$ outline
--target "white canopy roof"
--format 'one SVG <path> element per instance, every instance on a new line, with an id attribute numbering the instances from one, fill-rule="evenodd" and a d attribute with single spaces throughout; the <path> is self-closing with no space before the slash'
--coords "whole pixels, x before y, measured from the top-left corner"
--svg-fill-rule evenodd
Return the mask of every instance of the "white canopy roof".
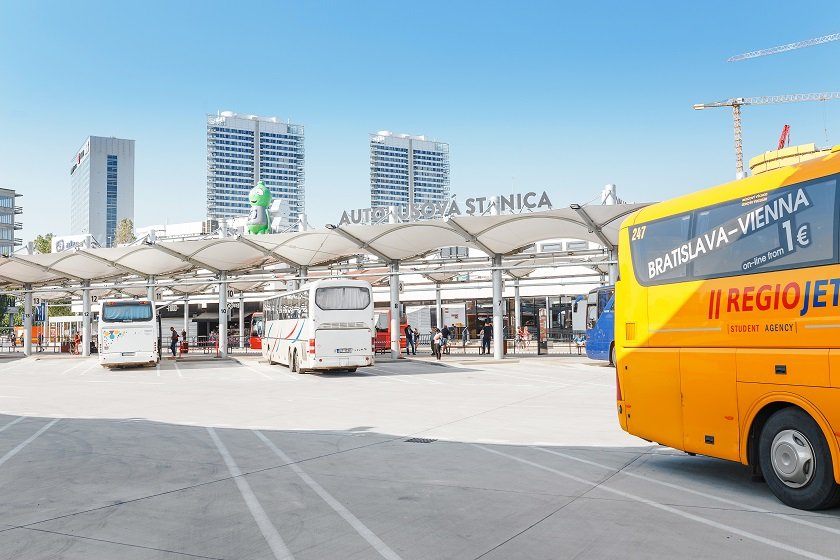
<path id="1" fill-rule="evenodd" d="M 38 286 L 69 284 L 77 286 L 84 281 L 101 282 L 124 277 L 180 277 L 200 271 L 240 273 L 270 265 L 283 264 L 294 267 L 324 265 L 362 254 L 372 254 L 386 261 L 396 261 L 414 258 L 446 246 L 467 246 L 492 254 L 511 254 L 537 241 L 558 238 L 570 238 L 596 242 L 611 247 L 617 245 L 618 232 L 622 218 L 647 204 L 626 204 L 561 208 L 540 212 L 492 216 L 461 216 L 438 220 L 392 224 L 334 226 L 306 231 L 230 238 L 167 242 L 113 248 L 80 249 L 58 253 L 0 257 L 0 285 L 8 289 L 20 288 L 27 284 Z M 202 291 L 203 286 L 184 285 L 181 294 Z"/>

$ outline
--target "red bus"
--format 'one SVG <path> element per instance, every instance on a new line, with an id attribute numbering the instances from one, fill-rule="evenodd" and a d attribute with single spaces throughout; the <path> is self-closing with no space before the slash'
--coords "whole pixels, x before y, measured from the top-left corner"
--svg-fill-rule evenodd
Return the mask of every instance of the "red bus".
<path id="1" fill-rule="evenodd" d="M 250 326 L 248 330 L 249 334 L 249 348 L 257 350 L 261 350 L 262 346 L 262 338 L 264 331 L 264 312 L 256 312 L 251 315 L 250 322 Z"/>
<path id="2" fill-rule="evenodd" d="M 391 314 L 389 310 L 379 309 L 381 310 L 374 310 L 375 332 L 374 347 L 375 351 L 386 351 L 391 348 L 390 325 Z M 407 325 L 407 317 L 405 313 L 401 313 L 400 322 L 400 350 L 405 352 L 406 346 L 405 328 Z"/>

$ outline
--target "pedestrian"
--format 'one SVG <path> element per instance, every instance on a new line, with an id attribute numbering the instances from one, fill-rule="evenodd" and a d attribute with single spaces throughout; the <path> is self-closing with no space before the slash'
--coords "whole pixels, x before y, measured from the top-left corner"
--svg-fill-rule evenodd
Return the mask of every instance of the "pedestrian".
<path id="1" fill-rule="evenodd" d="M 412 327 L 408 323 L 404 330 L 406 338 L 406 354 L 412 354 L 416 355 L 416 343 L 413 332 Z"/>
<path id="2" fill-rule="evenodd" d="M 43 350 L 43 333 L 41 332 L 40 331 L 37 338 L 38 352 L 42 352 Z"/>
<path id="3" fill-rule="evenodd" d="M 82 341 L 81 335 L 77 331 L 75 334 L 73 343 L 75 354 L 79 355 L 80 354 L 82 353 L 81 345 Z"/>
<path id="4" fill-rule="evenodd" d="M 482 329 L 482 337 L 481 341 L 482 345 L 482 354 L 489 354 L 490 350 L 490 343 L 492 336 L 493 332 L 492 323 L 487 321 Z"/>
<path id="5" fill-rule="evenodd" d="M 15 350 L 17 346 L 17 338 L 13 331 L 8 338 L 10 338 L 10 342 L 13 350 Z"/>
<path id="6" fill-rule="evenodd" d="M 418 344 L 419 346 L 420 340 L 420 336 L 419 329 L 415 327 L 413 330 L 414 350 L 414 355 L 416 355 L 416 348 Z"/>
<path id="7" fill-rule="evenodd" d="M 437 361 L 441 359 L 441 348 L 443 337 L 441 331 L 435 328 L 435 333 L 433 337 L 432 342 L 433 353 L 436 357 Z"/>
<path id="8" fill-rule="evenodd" d="M 464 352 L 465 354 L 465 349 L 469 339 L 469 334 L 467 326 L 465 325 L 462 331 L 462 344 Z"/>
<path id="9" fill-rule="evenodd" d="M 448 351 L 448 345 L 450 337 L 450 330 L 448 326 L 444 324 L 443 328 L 441 331 L 442 338 L 441 343 L 442 350 Z"/>
<path id="10" fill-rule="evenodd" d="M 178 344 L 179 336 L 177 332 L 174 327 L 170 327 L 171 333 L 171 341 L 170 346 L 173 358 L 177 357 L 176 356 L 176 352 Z"/>

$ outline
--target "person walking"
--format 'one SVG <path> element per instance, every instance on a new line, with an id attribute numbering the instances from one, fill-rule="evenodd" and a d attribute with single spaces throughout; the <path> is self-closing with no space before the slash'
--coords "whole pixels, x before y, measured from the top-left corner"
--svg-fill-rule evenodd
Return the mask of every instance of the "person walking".
<path id="1" fill-rule="evenodd" d="M 170 346 L 173 358 L 175 358 L 177 354 L 177 348 L 178 344 L 179 336 L 177 332 L 174 327 L 170 327 L 171 333 L 171 339 Z"/>
<path id="2" fill-rule="evenodd" d="M 465 325 L 462 331 L 462 345 L 464 353 L 466 352 L 466 346 L 468 342 L 469 338 L 469 332 L 467 326 Z"/>
<path id="3" fill-rule="evenodd" d="M 481 342 L 482 344 L 482 354 L 489 354 L 490 350 L 490 343 L 492 336 L 493 332 L 492 323 L 487 321 L 482 329 L 482 338 Z"/>
<path id="4" fill-rule="evenodd" d="M 432 340 L 433 353 L 436 357 L 437 361 L 441 359 L 441 348 L 443 337 L 441 330 L 435 329 L 435 333 Z"/>
<path id="5" fill-rule="evenodd" d="M 39 332 L 37 339 L 38 352 L 42 352 L 43 350 L 43 341 L 44 339 L 43 332 Z"/>

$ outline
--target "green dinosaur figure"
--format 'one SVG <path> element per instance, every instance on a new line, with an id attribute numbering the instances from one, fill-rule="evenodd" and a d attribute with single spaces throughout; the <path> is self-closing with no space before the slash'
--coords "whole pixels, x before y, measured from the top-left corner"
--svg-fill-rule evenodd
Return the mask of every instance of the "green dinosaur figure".
<path id="1" fill-rule="evenodd" d="M 247 231 L 251 234 L 261 234 L 270 233 L 271 221 L 271 217 L 268 209 L 272 200 L 271 192 L 265 185 L 263 181 L 259 181 L 257 185 L 249 191 L 249 201 L 251 205 L 247 223 Z"/>

